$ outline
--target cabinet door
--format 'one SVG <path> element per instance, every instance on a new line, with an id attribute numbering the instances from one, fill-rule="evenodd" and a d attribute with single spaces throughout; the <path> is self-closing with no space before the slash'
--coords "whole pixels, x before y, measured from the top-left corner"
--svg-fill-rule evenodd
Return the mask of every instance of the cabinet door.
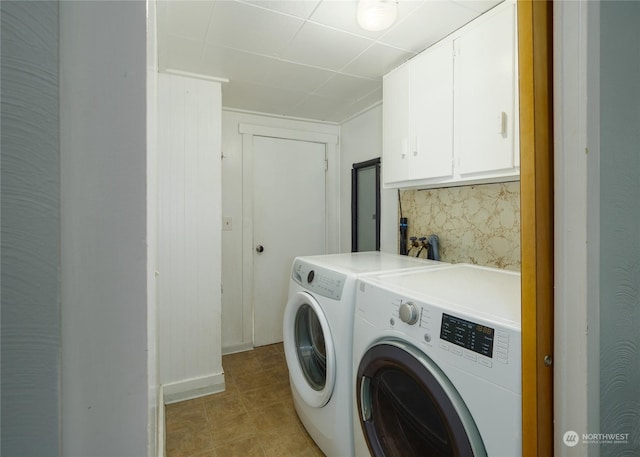
<path id="1" fill-rule="evenodd" d="M 409 158 L 408 153 L 409 141 L 409 68 L 406 64 L 385 76 L 383 83 L 383 147 L 382 172 L 384 185 L 409 179 Z"/>
<path id="2" fill-rule="evenodd" d="M 455 133 L 454 148 L 459 161 L 459 170 L 461 175 L 510 169 L 514 167 L 514 121 L 516 117 L 515 109 L 515 4 L 490 16 L 455 40 L 455 59 L 454 76 L 455 80 L 454 99 Z"/>
<path id="3" fill-rule="evenodd" d="M 411 61 L 410 76 L 411 97 L 410 102 L 410 179 L 426 179 L 448 177 L 453 175 L 453 42 L 446 42 L 424 52 Z"/>

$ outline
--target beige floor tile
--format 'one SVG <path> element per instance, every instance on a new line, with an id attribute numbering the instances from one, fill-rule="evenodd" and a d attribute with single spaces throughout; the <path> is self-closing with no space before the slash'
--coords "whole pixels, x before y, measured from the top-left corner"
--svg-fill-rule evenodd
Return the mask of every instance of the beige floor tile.
<path id="1" fill-rule="evenodd" d="M 279 371 L 284 374 L 288 374 L 285 355 L 282 353 L 275 352 L 264 356 L 257 359 L 262 368 L 269 370 L 274 369 Z"/>
<path id="2" fill-rule="evenodd" d="M 290 383 L 288 370 L 287 370 L 286 366 L 283 368 L 277 367 L 265 368 L 263 371 L 264 375 L 271 380 L 270 386 L 274 389 L 284 389 L 290 393 Z"/>
<path id="3" fill-rule="evenodd" d="M 207 421 L 207 414 L 203 406 L 196 409 L 176 411 L 177 412 L 169 412 L 165 411 L 166 421 L 168 425 L 175 424 L 180 427 L 197 428 Z"/>
<path id="4" fill-rule="evenodd" d="M 246 409 L 250 413 L 267 408 L 283 401 L 290 395 L 290 392 L 280 387 L 274 389 L 271 384 L 242 392 L 241 393 L 241 398 Z"/>
<path id="5" fill-rule="evenodd" d="M 222 364 L 223 368 L 226 373 L 229 373 L 233 376 L 235 376 L 246 373 L 252 373 L 262 369 L 259 361 L 256 357 L 252 357 L 242 361 L 238 359 L 226 360 L 223 359 Z"/>
<path id="6" fill-rule="evenodd" d="M 241 393 L 246 391 L 273 385 L 276 380 L 272 377 L 271 373 L 266 373 L 263 369 L 258 369 L 255 371 L 242 373 L 234 376 L 234 381 L 238 389 Z"/>
<path id="7" fill-rule="evenodd" d="M 255 437 L 255 423 L 252 417 L 247 412 L 236 414 L 220 413 L 210 420 L 211 433 L 214 444 L 224 443 Z"/>
<path id="8" fill-rule="evenodd" d="M 247 412 L 241 400 L 240 392 L 236 391 L 234 392 L 225 392 L 205 397 L 203 404 L 204 409 L 208 418 L 212 424 L 221 417 L 239 414 Z"/>
<path id="9" fill-rule="evenodd" d="M 176 423 L 167 423 L 166 436 L 166 451 L 167 457 L 190 457 L 197 452 L 203 452 L 213 449 L 213 443 L 212 436 L 207 426 L 195 428 L 187 426 L 177 426 Z"/>
<path id="10" fill-rule="evenodd" d="M 225 457 L 218 454 L 215 449 L 210 449 L 203 451 L 199 451 L 191 455 L 190 457 Z"/>
<path id="11" fill-rule="evenodd" d="M 266 457 L 260 440 L 256 437 L 250 437 L 245 439 L 226 443 L 216 446 L 215 450 L 218 456 L 231 457 Z"/>
<path id="12" fill-rule="evenodd" d="M 311 448 L 310 444 L 306 438 L 296 430 L 292 432 L 284 434 L 278 434 L 275 436 L 269 436 L 270 439 L 263 439 L 263 446 L 267 457 L 281 457 L 285 456 L 296 457 L 300 456 L 308 452 Z"/>
<path id="13" fill-rule="evenodd" d="M 252 413 L 256 427 L 256 432 L 261 436 L 274 436 L 280 434 L 291 433 L 295 432 L 299 433 L 300 431 L 296 414 L 290 410 L 286 404 L 280 402 L 261 410 L 257 410 Z"/>
<path id="14" fill-rule="evenodd" d="M 225 374 L 225 392 L 166 406 L 167 457 L 323 457 L 322 453 L 309 436 L 298 418 L 293 404 L 283 345 L 279 343 L 246 352 L 222 357 Z"/>
<path id="15" fill-rule="evenodd" d="M 196 399 L 175 403 L 172 403 L 165 406 L 165 413 L 166 417 L 176 418 L 200 413 L 205 410 L 203 410 L 203 401 L 201 397 Z"/>

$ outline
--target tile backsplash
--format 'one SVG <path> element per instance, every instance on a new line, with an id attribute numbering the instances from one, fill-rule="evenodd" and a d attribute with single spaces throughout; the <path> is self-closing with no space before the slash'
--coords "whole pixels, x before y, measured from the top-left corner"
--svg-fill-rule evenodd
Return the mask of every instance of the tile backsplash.
<path id="1" fill-rule="evenodd" d="M 408 236 L 422 237 L 436 234 L 439 239 L 439 248 L 441 260 L 453 263 L 469 263 L 519 271 L 521 266 L 520 247 L 520 182 L 514 182 L 419 190 L 403 190 L 400 195 L 403 216 L 408 218 Z"/>

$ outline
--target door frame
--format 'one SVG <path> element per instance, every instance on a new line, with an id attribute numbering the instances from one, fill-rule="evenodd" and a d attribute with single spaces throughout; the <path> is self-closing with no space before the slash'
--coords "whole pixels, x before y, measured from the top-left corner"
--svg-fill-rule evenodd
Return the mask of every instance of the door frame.
<path id="1" fill-rule="evenodd" d="M 249 347 L 253 347 L 254 341 L 254 306 L 253 285 L 254 281 L 253 272 L 254 248 L 253 231 L 254 227 L 253 212 L 253 159 L 254 155 L 253 146 L 253 137 L 255 136 L 320 143 L 325 145 L 326 157 L 325 204 L 325 244 L 327 253 L 338 252 L 339 246 L 339 215 L 340 201 L 338 136 L 330 134 L 311 131 L 307 131 L 240 123 L 239 132 L 242 136 L 242 238 L 242 339 Z"/>
<path id="2" fill-rule="evenodd" d="M 553 42 L 552 3 L 532 0 L 517 0 L 518 32 L 520 129 L 521 183 L 522 337 L 522 413 L 523 439 L 522 448 L 524 457 L 552 456 L 554 449 L 553 418 L 553 394 L 554 292 L 554 219 L 553 184 L 554 180 L 553 103 Z"/>

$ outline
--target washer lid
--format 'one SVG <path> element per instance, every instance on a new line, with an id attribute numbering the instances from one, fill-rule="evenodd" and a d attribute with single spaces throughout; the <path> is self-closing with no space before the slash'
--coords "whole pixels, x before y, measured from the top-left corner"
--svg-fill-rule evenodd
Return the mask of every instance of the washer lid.
<path id="1" fill-rule="evenodd" d="M 317 301 L 309 294 L 305 292 L 298 292 L 289 299 L 284 314 L 283 333 L 284 349 L 292 385 L 306 404 L 313 407 L 323 407 L 330 399 L 335 385 L 336 363 L 333 340 L 328 322 L 325 315 Z"/>
<path id="2" fill-rule="evenodd" d="M 428 267 L 445 265 L 442 262 L 376 251 L 370 252 L 360 252 L 298 257 L 294 261 L 301 261 L 326 268 L 345 273 L 359 276 L 363 274 L 377 273 L 387 271 L 393 271 L 403 269 Z"/>
<path id="3" fill-rule="evenodd" d="M 521 319 L 521 275 L 516 272 L 466 264 L 456 264 L 454 265 L 444 265 L 440 268 L 425 269 L 368 276 L 361 280 L 402 294 L 411 299 L 445 305 L 452 310 L 462 309 L 512 323 L 520 327 Z"/>

